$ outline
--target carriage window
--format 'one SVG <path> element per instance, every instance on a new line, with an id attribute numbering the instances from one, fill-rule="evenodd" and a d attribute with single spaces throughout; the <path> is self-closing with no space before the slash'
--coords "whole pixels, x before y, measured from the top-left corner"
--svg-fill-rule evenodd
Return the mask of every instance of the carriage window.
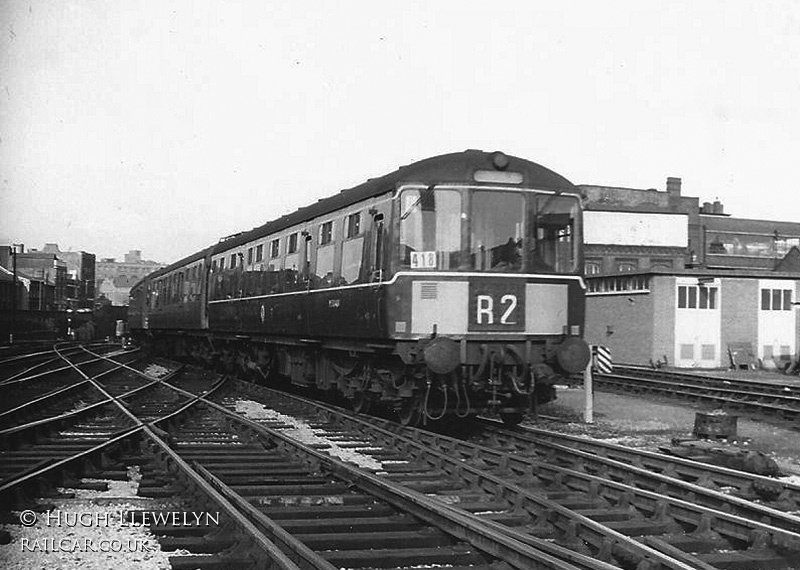
<path id="1" fill-rule="evenodd" d="M 329 221 L 324 223 L 320 225 L 319 241 L 319 245 L 325 245 L 331 243 L 333 239 L 333 221 Z"/>
<path id="2" fill-rule="evenodd" d="M 298 233 L 294 233 L 289 236 L 288 241 L 287 254 L 292 254 L 297 253 L 298 247 Z"/>
<path id="3" fill-rule="evenodd" d="M 423 190 L 405 190 L 400 197 L 400 231 L 401 263 L 414 269 L 435 269 L 444 270 L 457 268 L 460 262 L 462 201 L 460 192 L 453 190 L 436 190 L 430 188 Z"/>
<path id="4" fill-rule="evenodd" d="M 358 236 L 360 233 L 360 213 L 361 212 L 349 215 L 346 219 L 345 238 L 352 238 Z"/>
<path id="5" fill-rule="evenodd" d="M 517 272 L 522 269 L 524 202 L 524 197 L 521 193 L 494 191 L 475 191 L 472 196 L 470 223 L 471 227 L 470 238 L 470 252 L 474 269 L 481 271 Z"/>

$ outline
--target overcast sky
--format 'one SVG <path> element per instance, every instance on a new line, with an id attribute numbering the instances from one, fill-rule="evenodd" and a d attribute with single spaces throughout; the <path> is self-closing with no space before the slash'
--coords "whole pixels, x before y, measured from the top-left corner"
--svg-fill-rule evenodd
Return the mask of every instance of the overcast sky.
<path id="1" fill-rule="evenodd" d="M 471 148 L 502 151 L 541 163 L 576 183 L 664 189 L 667 175 L 683 178 L 683 194 L 723 202 L 727 212 L 739 217 L 800 221 L 800 2 L 683 1 L 583 2 L 240 1 L 234 2 L 1 0 L 0 19 L 0 242 L 39 248 L 46 242 L 120 259 L 129 249 L 143 249 L 143 257 L 169 263 L 217 241 L 220 237 L 251 228 L 325 196 L 428 156 Z"/>

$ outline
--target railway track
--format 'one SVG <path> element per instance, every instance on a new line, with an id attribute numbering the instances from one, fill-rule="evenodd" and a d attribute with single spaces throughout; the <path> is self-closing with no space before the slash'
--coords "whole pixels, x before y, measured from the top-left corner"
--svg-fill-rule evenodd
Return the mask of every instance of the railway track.
<path id="1" fill-rule="evenodd" d="M 613 468 L 598 469 L 590 453 L 576 454 L 569 460 L 566 452 L 538 459 L 530 441 L 520 446 L 497 440 L 481 445 L 409 428 L 401 428 L 389 421 L 377 426 L 375 420 L 350 416 L 313 402 L 276 404 L 280 396 L 268 395 L 270 407 L 285 408 L 286 413 L 306 416 L 311 424 L 334 434 L 382 460 L 386 477 L 433 496 L 459 510 L 479 513 L 484 522 L 521 540 L 550 540 L 622 567 L 639 567 L 742 568 L 792 568 L 798 556 L 797 518 L 737 497 L 730 496 L 662 474 L 633 469 L 621 462 Z M 237 385 L 255 398 L 268 398 L 250 385 Z M 772 516 L 772 525 L 761 521 L 765 515 Z M 312 420 L 324 413 L 326 421 Z M 298 407 L 311 407 L 298 414 Z"/>
<path id="2" fill-rule="evenodd" d="M 205 568 L 247 566 L 265 557 L 286 562 L 286 567 L 337 568 L 407 567 L 424 563 L 476 568 L 681 568 L 796 568 L 800 555 L 800 520 L 777 509 L 797 506 L 796 488 L 773 481 L 676 458 L 623 454 L 622 449 L 604 448 L 540 431 L 505 430 L 490 423 L 475 429 L 469 440 L 402 427 L 391 422 L 362 416 L 237 381 L 233 390 L 209 392 L 210 380 L 204 374 L 199 381 L 178 385 L 173 377 L 160 378 L 131 389 L 129 378 L 104 385 L 90 381 L 105 398 L 100 406 L 114 406 L 128 427 L 91 426 L 96 437 L 79 445 L 107 449 L 137 440 L 145 455 L 129 454 L 126 465 L 139 464 L 143 475 L 140 494 L 155 497 L 184 497 L 186 508 L 196 504 L 225 513 L 218 529 L 151 525 L 165 548 L 186 548 L 204 556 L 175 557 L 174 568 L 187 564 Z M 48 468 L 54 473 L 71 462 L 67 461 Z M 131 374 L 132 366 L 116 364 Z M 88 452 L 82 447 L 69 457 Z"/>
<path id="3" fill-rule="evenodd" d="M 100 431 L 88 450 L 82 440 L 76 450 L 63 441 L 53 464 L 20 473 L 0 485 L 4 505 L 24 481 L 36 481 L 62 472 L 65 467 L 95 451 L 110 454 L 109 447 L 138 438 L 149 451 L 149 461 L 143 461 L 143 493 L 191 498 L 196 504 L 201 493 L 203 508 L 217 507 L 226 514 L 217 533 L 180 537 L 181 532 L 201 532 L 205 529 L 156 528 L 166 546 L 190 546 L 218 554 L 174 560 L 175 564 L 206 568 L 239 566 L 260 567 L 269 559 L 278 568 L 338 568 L 342 563 L 355 567 L 406 568 L 421 561 L 481 569 L 540 568 L 610 570 L 611 566 L 554 545 L 545 552 L 487 526 L 428 497 L 347 464 L 249 420 L 193 392 L 159 378 L 158 389 L 168 389 L 185 401 L 178 409 L 165 403 L 164 392 L 150 390 L 149 404 L 162 407 L 156 416 L 149 412 L 144 421 L 139 416 L 147 407 L 130 404 L 130 391 L 115 394 L 92 379 L 92 385 L 117 409 L 113 430 Z M 38 454 L 55 442 L 37 440 L 32 451 Z M 273 508 L 280 524 L 262 512 Z M 274 477 L 252 472 L 253 464 Z M 119 418 L 127 418 L 129 428 L 116 423 Z M 309 507 L 303 513 L 292 507 Z M 145 394 L 145 386 L 136 391 Z"/>
<path id="4" fill-rule="evenodd" d="M 679 497 L 762 521 L 769 521 L 771 525 L 800 533 L 800 486 L 787 480 L 759 475 L 662 453 L 526 426 L 511 431 L 491 420 L 481 418 L 473 440 L 486 445 L 519 452 L 558 464 L 567 465 L 579 464 L 588 472 L 602 472 L 615 479 L 624 478 L 644 488 L 658 488 Z M 633 470 L 643 475 L 640 482 L 628 475 Z M 725 494 L 723 503 L 717 493 Z M 686 484 L 677 484 L 676 479 Z"/>
<path id="5" fill-rule="evenodd" d="M 766 419 L 796 429 L 800 426 L 800 385 L 778 384 L 754 380 L 739 380 L 651 369 L 644 367 L 616 366 L 613 374 L 594 374 L 594 385 L 598 389 L 631 395 L 652 395 L 702 404 L 707 406 L 747 415 L 756 419 Z"/>
<path id="6" fill-rule="evenodd" d="M 109 363 L 104 356 L 81 353 L 67 355 L 56 349 L 57 355 L 82 379 L 73 383 L 82 388 L 76 398 L 69 386 L 51 391 L 25 404 L 18 405 L 0 415 L 0 419 L 6 423 L 20 417 L 26 418 L 22 422 L 0 429 L 0 495 L 11 504 L 19 496 L 49 492 L 53 486 L 69 476 L 74 466 L 101 455 L 113 444 L 126 439 L 141 427 L 138 418 L 129 410 L 146 411 L 153 417 L 164 414 L 179 407 L 181 402 L 172 397 L 166 398 L 160 379 L 149 377 L 142 372 L 132 376 L 129 372 L 135 370 L 125 363 Z M 106 364 L 90 376 L 84 370 L 88 361 L 96 368 L 100 360 Z M 14 384 L 6 383 L 0 387 L 5 400 L 5 391 Z M 70 391 L 71 399 L 65 396 Z"/>
<path id="7" fill-rule="evenodd" d="M 27 351 L 17 350 L 13 355 L 0 356 L 0 384 L 13 381 L 22 376 L 29 376 L 53 366 L 59 366 L 66 369 L 63 361 L 56 352 L 56 349 L 64 355 L 81 355 L 86 354 L 82 346 L 69 343 L 58 343 L 47 347 L 38 346 Z M 112 352 L 119 348 L 117 344 L 99 343 L 89 346 L 96 352 Z"/>

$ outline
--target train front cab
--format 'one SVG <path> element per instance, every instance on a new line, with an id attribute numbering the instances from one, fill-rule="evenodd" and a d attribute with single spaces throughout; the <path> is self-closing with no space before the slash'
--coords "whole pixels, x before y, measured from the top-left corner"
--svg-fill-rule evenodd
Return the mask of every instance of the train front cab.
<path id="1" fill-rule="evenodd" d="M 581 338 L 584 315 L 584 285 L 581 276 L 581 204 L 577 194 L 493 186 L 436 185 L 432 186 L 411 185 L 400 188 L 395 202 L 395 241 L 394 270 L 386 299 L 386 324 L 404 363 L 426 368 L 424 383 L 404 384 L 407 388 L 402 396 L 408 422 L 416 420 L 415 414 L 435 418 L 449 408 L 459 415 L 470 413 L 499 413 L 508 423 L 517 423 L 531 407 L 555 399 L 554 383 L 561 377 L 582 371 L 589 359 L 589 348 Z"/>

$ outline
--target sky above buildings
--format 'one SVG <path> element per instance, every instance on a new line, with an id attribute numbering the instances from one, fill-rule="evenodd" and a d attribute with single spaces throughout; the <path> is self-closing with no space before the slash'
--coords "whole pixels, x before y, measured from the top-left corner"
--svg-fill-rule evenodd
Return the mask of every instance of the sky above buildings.
<path id="1" fill-rule="evenodd" d="M 428 156 L 471 148 L 501 150 L 548 166 L 573 182 L 664 190 L 667 176 L 682 177 L 684 194 L 706 201 L 721 200 L 727 212 L 739 217 L 800 221 L 797 163 L 800 156 L 800 3 L 793 1 L 474 2 L 469 0 L 428 2 L 320 1 L 60 1 L 4 0 L 0 5 L 0 242 L 40 247 L 46 242 L 120 259 L 129 249 L 142 249 L 143 257 L 169 263 L 216 242 L 220 237 L 251 228 L 338 191 Z"/>

